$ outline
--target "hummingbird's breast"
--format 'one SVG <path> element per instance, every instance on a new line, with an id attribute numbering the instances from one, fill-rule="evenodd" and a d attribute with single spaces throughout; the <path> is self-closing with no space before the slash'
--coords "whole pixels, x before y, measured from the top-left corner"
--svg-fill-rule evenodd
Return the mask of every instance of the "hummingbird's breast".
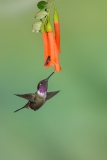
<path id="1" fill-rule="evenodd" d="M 43 106 L 44 102 L 45 104 L 46 94 L 42 95 L 40 95 L 37 93 L 36 92 L 35 101 L 36 102 L 28 102 L 28 107 L 26 108 L 31 108 L 32 110 L 36 110 Z"/>
<path id="2" fill-rule="evenodd" d="M 40 92 L 38 89 L 37 93 L 39 96 L 45 99 L 46 99 L 47 93 L 48 92 Z"/>

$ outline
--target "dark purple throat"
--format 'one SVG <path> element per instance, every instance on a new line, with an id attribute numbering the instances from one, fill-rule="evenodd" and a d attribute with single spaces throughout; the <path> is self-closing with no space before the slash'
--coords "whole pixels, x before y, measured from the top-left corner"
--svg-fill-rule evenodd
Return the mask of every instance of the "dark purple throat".
<path id="1" fill-rule="evenodd" d="M 46 91 L 46 90 L 42 85 L 39 89 L 40 94 L 41 93 L 45 93 Z"/>

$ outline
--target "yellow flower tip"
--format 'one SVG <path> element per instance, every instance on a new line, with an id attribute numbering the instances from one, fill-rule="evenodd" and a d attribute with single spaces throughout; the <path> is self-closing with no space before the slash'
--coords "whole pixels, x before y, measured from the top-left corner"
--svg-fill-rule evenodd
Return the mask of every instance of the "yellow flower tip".
<path id="1" fill-rule="evenodd" d="M 59 21 L 59 17 L 57 12 L 55 8 L 54 11 L 54 17 L 53 15 L 54 22 L 58 22 Z"/>
<path id="2" fill-rule="evenodd" d="M 50 16 L 48 16 L 47 19 L 47 21 L 45 25 L 46 29 L 47 32 L 52 31 L 52 27 L 50 21 Z"/>
<path id="3" fill-rule="evenodd" d="M 41 33 L 47 32 L 45 30 L 45 28 L 44 23 L 42 23 L 41 29 Z"/>
<path id="4" fill-rule="evenodd" d="M 46 30 L 47 32 L 52 31 L 52 27 L 49 21 L 46 26 Z"/>

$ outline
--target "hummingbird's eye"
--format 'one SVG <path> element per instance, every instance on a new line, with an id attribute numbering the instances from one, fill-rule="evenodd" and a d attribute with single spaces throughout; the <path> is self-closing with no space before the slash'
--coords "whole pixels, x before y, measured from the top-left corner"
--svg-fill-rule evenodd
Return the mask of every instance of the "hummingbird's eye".
<path id="1" fill-rule="evenodd" d="M 40 85 L 44 84 L 42 83 L 44 82 L 40 82 Z"/>

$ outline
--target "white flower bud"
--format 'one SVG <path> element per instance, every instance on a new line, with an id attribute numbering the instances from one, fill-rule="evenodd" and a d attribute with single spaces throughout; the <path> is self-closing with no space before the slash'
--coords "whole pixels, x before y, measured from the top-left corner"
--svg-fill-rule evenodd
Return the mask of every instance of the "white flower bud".
<path id="1" fill-rule="evenodd" d="M 32 31 L 34 32 L 35 31 L 33 30 L 38 31 L 41 29 L 42 22 L 37 22 L 32 25 L 33 29 Z"/>
<path id="2" fill-rule="evenodd" d="M 45 17 L 48 13 L 45 11 L 41 11 L 37 13 L 35 17 L 37 19 L 41 19 Z"/>

